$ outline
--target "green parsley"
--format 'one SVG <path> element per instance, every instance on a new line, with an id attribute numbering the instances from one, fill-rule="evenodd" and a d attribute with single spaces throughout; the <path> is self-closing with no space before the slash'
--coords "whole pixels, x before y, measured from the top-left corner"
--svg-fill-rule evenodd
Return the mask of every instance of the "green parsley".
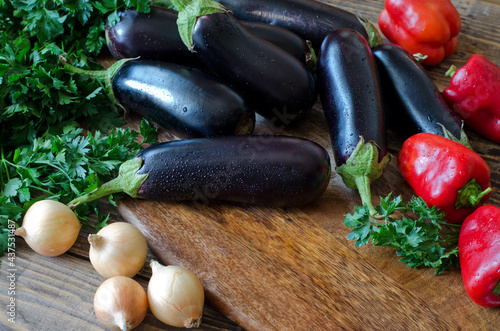
<path id="1" fill-rule="evenodd" d="M 53 199 L 66 204 L 73 199 L 94 189 L 115 176 L 121 164 L 134 156 L 143 148 L 142 144 L 156 142 L 157 134 L 150 122 L 144 119 L 141 124 L 141 132 L 145 138 L 139 141 L 139 132 L 130 129 L 116 128 L 104 135 L 98 131 L 84 135 L 81 128 L 71 125 L 64 127 L 62 135 L 45 135 L 34 140 L 32 144 L 19 147 L 5 154 L 5 147 L 0 148 L 0 182 L 1 186 L 0 205 L 0 254 L 6 249 L 9 221 L 18 221 L 27 209 L 35 202 L 42 199 Z M 92 212 L 96 213 L 99 221 L 98 227 L 105 225 L 108 217 L 98 211 L 98 202 L 82 205 L 74 210 L 86 226 L 87 215 Z"/>
<path id="2" fill-rule="evenodd" d="M 40 133 L 47 131 L 52 134 L 60 134 L 64 126 L 85 121 L 90 128 L 105 131 L 124 123 L 114 104 L 105 93 L 101 93 L 102 85 L 96 80 L 68 73 L 59 62 L 59 56 L 64 54 L 80 67 L 98 69 L 103 67 L 95 60 L 105 45 L 104 30 L 108 19 L 113 22 L 117 20 L 116 12 L 119 8 L 134 7 L 146 13 L 150 9 L 148 0 L 124 1 L 106 0 L 92 3 L 86 0 L 66 1 L 44 1 L 26 0 L 24 1 L 2 1 L 0 7 L 0 30 L 1 34 L 0 61 L 0 125 L 2 129 L 0 136 L 0 146 L 16 146 L 33 142 Z"/>
<path id="3" fill-rule="evenodd" d="M 352 229 L 346 238 L 355 241 L 355 248 L 367 244 L 371 241 L 374 246 L 389 246 L 396 250 L 400 260 L 410 267 L 417 268 L 422 266 L 435 268 L 435 273 L 439 274 L 452 267 L 458 267 L 458 230 L 445 231 L 444 227 L 456 227 L 460 225 L 446 223 L 444 218 L 445 214 L 435 207 L 429 208 L 422 198 L 413 196 L 406 206 L 400 196 L 393 199 L 390 194 L 386 197 L 381 199 L 380 205 L 375 208 L 381 217 L 381 221 L 372 221 L 367 206 L 355 207 L 355 213 L 347 214 L 343 224 Z M 400 215 L 399 219 L 395 218 L 395 214 Z"/>
<path id="4" fill-rule="evenodd" d="M 98 80 L 66 71 L 58 59 L 63 55 L 79 67 L 94 70 L 103 69 L 97 58 L 105 46 L 105 23 L 114 24 L 118 19 L 117 10 L 123 8 L 134 8 L 141 12 L 149 12 L 151 0 L 105 0 L 99 1 L 77 0 L 73 1 L 55 0 L 22 0 L 17 1 L 0 1 L 0 125 L 2 129 L 0 133 L 0 256 L 8 246 L 8 238 L 13 221 L 17 225 L 27 208 L 36 201 L 42 199 L 55 199 L 65 203 L 113 177 L 120 164 L 134 156 L 142 147 L 142 143 L 153 143 L 156 139 L 156 131 L 149 121 L 142 121 L 140 132 L 120 128 L 125 122 L 121 113 Z M 97 203 L 79 207 L 75 211 L 85 224 L 89 212 L 96 212 L 99 222 L 98 227 L 105 225 L 108 217 L 98 211 Z"/>

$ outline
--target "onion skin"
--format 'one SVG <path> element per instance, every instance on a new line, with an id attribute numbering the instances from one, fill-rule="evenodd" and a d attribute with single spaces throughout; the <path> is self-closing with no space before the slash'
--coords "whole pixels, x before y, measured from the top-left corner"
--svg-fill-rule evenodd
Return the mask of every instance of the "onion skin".
<path id="1" fill-rule="evenodd" d="M 52 257 L 61 255 L 70 249 L 76 241 L 81 227 L 81 223 L 73 211 L 67 206 L 60 202 L 52 200 L 42 200 L 36 202 L 29 208 L 24 217 L 22 226 L 17 229 L 15 234 L 24 238 L 28 245 L 36 252 L 44 256 Z"/>
<path id="2" fill-rule="evenodd" d="M 148 286 L 147 293 L 150 308 L 154 316 L 167 325 L 178 327 L 193 328 L 198 328 L 202 317 L 204 301 L 204 291 L 201 282 L 193 272 L 178 266 L 163 266 L 156 261 L 152 261 L 151 265 L 153 273 Z"/>
<path id="3" fill-rule="evenodd" d="M 89 257 L 94 269 L 102 276 L 106 278 L 117 276 L 123 276 L 132 277 L 142 270 L 147 257 L 147 243 L 146 239 L 140 230 L 132 224 L 124 222 L 116 222 L 108 225 L 103 228 L 96 234 L 90 234 L 88 238 L 90 244 Z"/>
<path id="4" fill-rule="evenodd" d="M 131 330 L 138 326 L 144 319 L 147 313 L 148 305 L 146 292 L 140 284 L 131 278 L 123 276 L 117 276 L 108 279 L 100 285 L 95 294 L 94 299 L 94 310 L 98 319 L 103 325 L 112 330 L 122 331 L 127 330 Z"/>

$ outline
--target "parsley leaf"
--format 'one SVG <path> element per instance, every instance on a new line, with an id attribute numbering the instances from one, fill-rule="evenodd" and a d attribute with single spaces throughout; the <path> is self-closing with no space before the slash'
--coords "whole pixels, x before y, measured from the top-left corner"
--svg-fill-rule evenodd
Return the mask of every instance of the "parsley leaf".
<path id="1" fill-rule="evenodd" d="M 21 146 L 5 155 L 3 147 L 0 154 L 0 176 L 2 209 L 0 207 L 0 220 L 12 220 L 17 221 L 32 203 L 43 198 L 54 199 L 66 203 L 88 191 L 93 190 L 98 183 L 110 180 L 115 176 L 121 163 L 133 157 L 143 148 L 142 144 L 156 142 L 156 136 L 151 134 L 151 138 L 139 141 L 139 132 L 130 129 L 116 128 L 104 136 L 99 132 L 83 134 L 83 129 L 71 125 L 63 128 L 63 133 L 59 135 L 48 134 L 34 140 L 32 144 Z M 145 119 L 141 122 L 141 130 L 151 133 L 152 124 Z M 84 216 L 91 211 L 87 209 L 76 210 L 77 214 L 85 220 Z M 97 210 L 97 203 L 91 206 Z"/>
<path id="2" fill-rule="evenodd" d="M 123 120 L 112 101 L 105 93 L 101 93 L 100 83 L 92 79 L 75 76 L 62 69 L 58 57 L 62 55 L 79 62 L 79 66 L 94 69 L 103 68 L 95 60 L 105 44 L 104 32 L 107 17 L 123 7 L 137 7 L 138 11 L 148 12 L 150 9 L 148 0 L 109 1 L 89 2 L 85 0 L 69 1 L 52 0 L 50 1 L 2 1 L 0 5 L 0 91 L 0 124 L 2 128 L 0 135 L 0 144 L 4 146 L 15 146 L 33 142 L 41 131 L 59 135 L 63 127 L 69 123 L 81 123 L 90 119 L 92 128 L 104 131 L 123 124 Z M 91 120 L 98 112 L 105 117 L 106 121 Z"/>
<path id="3" fill-rule="evenodd" d="M 446 223 L 444 218 L 445 214 L 435 207 L 429 208 L 422 198 L 413 196 L 406 206 L 400 196 L 393 198 L 390 193 L 387 197 L 381 199 L 380 205 L 376 207 L 378 214 L 382 217 L 382 221 L 372 221 L 367 207 L 354 207 L 354 214 L 347 214 L 342 224 L 352 229 L 347 236 L 347 240 L 354 240 L 356 248 L 371 242 L 375 246 L 389 246 L 396 250 L 397 256 L 410 267 L 417 268 L 422 266 L 435 268 L 435 273 L 439 274 L 454 266 L 458 266 L 458 231 L 442 231 L 444 226 L 455 226 Z M 401 214 L 399 218 L 395 218 L 395 214 Z M 413 217 L 406 215 L 410 213 Z"/>
<path id="4" fill-rule="evenodd" d="M 152 143 L 156 138 L 154 127 L 148 121 L 143 121 L 140 132 L 144 134 L 143 141 L 139 143 L 139 133 L 129 129 L 119 129 L 125 123 L 114 103 L 105 92 L 100 82 L 84 76 L 68 73 L 60 63 L 59 57 L 63 55 L 83 68 L 92 69 L 103 69 L 97 60 L 105 45 L 104 29 L 107 21 L 117 21 L 117 9 L 135 7 L 138 11 L 149 12 L 150 0 L 107 0 L 91 2 L 87 0 L 64 1 L 58 0 L 39 1 L 22 0 L 18 1 L 0 1 L 0 125 L 2 129 L 0 133 L 0 256 L 7 248 L 9 230 L 35 201 L 48 198 L 58 200 L 64 203 L 96 187 L 99 183 L 112 178 L 120 164 L 135 155 L 142 147 L 142 143 Z M 98 211 L 96 203 L 74 210 L 84 223 L 91 212 L 96 212 L 100 226 L 106 223 L 107 217 Z"/>

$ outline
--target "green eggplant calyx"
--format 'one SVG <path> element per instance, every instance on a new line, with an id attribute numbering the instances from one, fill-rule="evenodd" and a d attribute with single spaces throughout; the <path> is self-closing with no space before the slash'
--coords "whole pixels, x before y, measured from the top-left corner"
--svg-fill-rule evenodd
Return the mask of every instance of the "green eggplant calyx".
<path id="1" fill-rule="evenodd" d="M 494 293 L 498 295 L 500 295 L 500 280 L 496 285 L 492 291 L 492 293 Z"/>
<path id="2" fill-rule="evenodd" d="M 473 178 L 458 191 L 457 198 L 455 204 L 455 209 L 466 208 L 473 208 L 477 206 L 483 197 L 490 193 L 492 189 L 489 187 L 484 190 L 481 187 L 474 178 Z"/>
<path id="3" fill-rule="evenodd" d="M 444 137 L 461 144 L 466 147 L 472 150 L 473 150 L 468 138 L 463 128 L 464 127 L 463 120 L 462 122 L 460 136 L 460 138 L 455 137 L 445 126 L 440 123 L 437 123 L 442 127 L 443 131 Z"/>
<path id="4" fill-rule="evenodd" d="M 359 22 L 362 24 L 366 31 L 368 36 L 368 40 L 367 41 L 370 47 L 370 48 L 374 47 L 383 43 L 382 37 L 380 33 L 374 25 L 366 19 L 362 17 L 358 16 L 357 17 Z"/>
<path id="5" fill-rule="evenodd" d="M 171 0 L 174 7 L 178 12 L 177 25 L 181 39 L 191 52 L 194 49 L 193 36 L 195 26 L 199 17 L 216 13 L 226 13 L 230 11 L 227 8 L 214 0 Z"/>
<path id="6" fill-rule="evenodd" d="M 110 181 L 105 183 L 94 190 L 86 194 L 76 198 L 67 204 L 70 208 L 74 208 L 81 204 L 90 202 L 115 193 L 125 193 L 134 198 L 139 198 L 138 192 L 142 184 L 148 176 L 148 174 L 137 174 L 137 171 L 143 166 L 143 160 L 137 157 L 123 163 L 120 167 L 118 176 Z"/>
<path id="7" fill-rule="evenodd" d="M 377 212 L 372 203 L 371 198 L 371 191 L 370 187 L 371 183 L 377 179 L 382 175 L 384 170 L 392 158 L 391 154 L 385 155 L 379 163 L 379 149 L 376 144 L 372 141 L 365 143 L 363 137 L 360 137 L 358 144 L 346 163 L 337 168 L 336 171 L 341 177 L 344 183 L 348 188 L 357 189 L 363 204 L 369 209 L 371 217 L 376 216 Z"/>
<path id="8" fill-rule="evenodd" d="M 59 56 L 59 60 L 64 66 L 65 70 L 72 73 L 85 75 L 92 78 L 97 79 L 104 85 L 107 92 L 109 96 L 114 102 L 114 103 L 123 108 L 118 102 L 114 95 L 112 87 L 112 80 L 115 75 L 122 67 L 126 63 L 130 61 L 138 59 L 140 57 L 132 58 L 127 58 L 117 61 L 111 65 L 108 69 L 102 70 L 87 70 L 74 66 L 70 64 L 68 59 L 64 56 Z"/>
<path id="9" fill-rule="evenodd" d="M 307 50 L 306 57 L 306 67 L 312 72 L 310 73 L 316 74 L 317 62 L 317 55 L 314 49 L 311 41 L 307 40 L 306 41 Z"/>

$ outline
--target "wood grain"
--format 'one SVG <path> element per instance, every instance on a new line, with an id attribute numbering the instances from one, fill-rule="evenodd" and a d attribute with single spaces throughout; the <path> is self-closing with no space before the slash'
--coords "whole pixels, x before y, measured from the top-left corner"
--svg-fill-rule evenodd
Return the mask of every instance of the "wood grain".
<path id="1" fill-rule="evenodd" d="M 149 239 L 150 259 L 156 258 L 166 264 L 182 265 L 196 272 L 205 286 L 207 298 L 201 330 L 340 330 L 496 330 L 500 324 L 499 310 L 478 307 L 466 296 L 459 271 L 453 270 L 437 277 L 428 269 L 411 269 L 400 263 L 392 250 L 368 246 L 356 248 L 346 238 L 348 231 L 342 224 L 345 214 L 361 203 L 357 193 L 345 187 L 338 176 L 333 174 L 327 192 L 315 203 L 299 208 L 285 210 L 220 204 L 211 204 L 200 209 L 191 203 L 163 203 L 124 199 L 117 210 L 103 200 L 103 211 L 111 213 L 113 220 L 126 220 L 140 227 Z M 95 291 L 103 280 L 93 269 L 89 262 L 87 236 L 92 230 L 84 229 L 75 245 L 68 253 L 56 258 L 46 258 L 33 253 L 21 238 L 16 238 L 15 275 L 16 324 L 8 322 L 4 313 L 0 319 L 0 330 L 104 330 L 94 316 L 92 302 Z M 443 75 L 451 64 L 462 66 L 473 53 L 481 53 L 500 66 L 500 1 L 495 1 L 454 0 L 454 4 L 461 14 L 463 26 L 457 53 L 429 71 L 439 89 L 444 89 L 450 80 Z M 305 118 L 280 133 L 308 138 L 331 150 L 326 123 L 319 102 Z M 500 205 L 500 145 L 488 141 L 467 129 L 473 147 L 488 163 L 492 171 L 493 192 L 489 203 Z M 393 160 L 381 179 L 374 183 L 372 193 L 374 201 L 390 192 L 400 194 L 407 200 L 413 193 L 401 178 Z M 383 7 L 384 0 L 323 0 L 328 3 L 361 15 L 374 23 Z M 9 293 L 9 262 L 5 256 L 0 267 L 0 301 L 4 307 L 12 297 Z M 160 323 L 150 314 L 137 330 L 178 330 Z M 389 149 L 395 156 L 403 141 L 389 131 Z M 259 121 L 255 133 L 279 133 L 265 121 Z M 152 272 L 147 266 L 136 278 L 145 288 Z M 138 118 L 131 116 L 129 122 L 131 127 L 137 127 Z M 177 139 L 164 132 L 161 139 Z"/>
<path id="2" fill-rule="evenodd" d="M 297 210 L 286 211 L 273 209 L 249 208 L 219 205 L 206 207 L 200 210 L 188 204 L 159 204 L 128 199 L 120 205 L 120 211 L 127 220 L 140 228 L 147 237 L 154 253 L 164 263 L 182 264 L 195 272 L 203 281 L 210 305 L 217 307 L 246 328 L 257 330 L 274 330 L 282 328 L 289 330 L 324 329 L 379 329 L 399 325 L 413 325 L 414 329 L 425 330 L 433 329 L 456 330 L 458 326 L 442 317 L 432 306 L 403 288 L 401 284 L 320 227 L 311 219 Z M 148 218 L 164 221 L 143 222 Z M 377 308 L 374 313 L 374 300 Z"/>
<path id="3" fill-rule="evenodd" d="M 125 219 L 141 228 L 148 238 L 152 252 L 164 263 L 185 265 L 199 275 L 205 285 L 208 302 L 242 326 L 251 330 L 366 329 L 400 329 L 407 324 L 416 330 L 479 329 L 494 330 L 500 320 L 498 310 L 481 308 L 472 303 L 464 291 L 459 271 L 453 270 L 437 277 L 430 269 L 411 270 L 398 260 L 393 250 L 369 247 L 355 248 L 346 238 L 348 231 L 342 224 L 345 214 L 353 211 L 353 206 L 361 204 L 356 192 L 346 189 L 337 175 L 333 174 L 328 190 L 317 202 L 299 209 L 283 210 L 213 204 L 199 209 L 189 202 L 179 204 L 150 202 L 127 199 L 120 204 L 119 210 Z M 497 30 L 490 17 L 497 17 L 500 12 L 497 5 L 475 1 L 456 1 L 456 6 L 463 14 L 464 32 L 461 36 L 459 50 L 439 66 L 429 70 L 440 90 L 447 86 L 449 79 L 443 75 L 451 64 L 463 65 L 472 53 L 481 53 L 494 60 L 500 59 Z M 331 151 L 328 133 L 320 103 L 299 123 L 279 133 L 304 137 L 316 141 Z M 373 186 L 373 200 L 392 192 L 408 199 L 413 193 L 400 176 L 394 159 L 384 174 Z M 492 169 L 494 190 L 490 203 L 498 203 L 498 146 L 483 139 L 473 132 L 467 131 L 475 150 L 486 158 Z M 353 12 L 359 12 L 374 23 L 384 1 L 340 1 L 341 5 Z M 389 132 L 389 150 L 395 155 L 403 142 L 399 137 Z M 257 124 L 256 133 L 278 133 L 264 121 Z"/>
<path id="4" fill-rule="evenodd" d="M 87 240 L 88 234 L 93 232 L 87 229 L 83 229 L 76 243 L 69 252 L 58 257 L 43 257 L 33 252 L 21 238 L 16 238 L 16 251 L 13 268 L 6 256 L 2 257 L 0 287 L 0 301 L 4 308 L 14 298 L 16 303 L 15 310 L 15 323 L 9 322 L 4 310 L 0 318 L 0 330 L 4 331 L 13 330 L 59 330 L 63 331 L 100 330 L 106 330 L 96 318 L 93 307 L 93 299 L 95 292 L 105 279 L 95 271 L 89 261 L 88 254 L 89 246 Z M 240 327 L 210 306 L 205 306 L 204 311 L 204 317 L 200 328 L 209 331 L 239 331 Z M 178 328 L 170 327 L 161 322 L 149 310 L 146 318 L 136 330 L 179 330 Z M 146 267 L 134 278 L 146 289 L 151 274 L 151 270 Z M 110 213 L 114 221 L 124 221 L 112 205 L 103 202 L 102 211 Z M 12 284 L 6 277 L 15 273 L 15 279 Z M 150 252 L 148 260 L 155 258 Z M 13 289 L 15 293 L 9 293 Z"/>

